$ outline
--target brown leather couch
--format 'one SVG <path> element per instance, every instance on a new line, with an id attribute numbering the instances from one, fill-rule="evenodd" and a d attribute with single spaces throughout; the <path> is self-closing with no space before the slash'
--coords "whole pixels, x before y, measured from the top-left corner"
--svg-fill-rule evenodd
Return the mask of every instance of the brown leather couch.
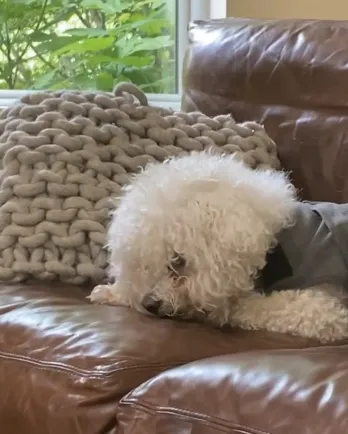
<path id="1" fill-rule="evenodd" d="M 207 326 L 148 318 L 124 308 L 90 305 L 86 298 L 89 289 L 42 283 L 34 284 L 2 285 L 0 292 L 0 434 L 218 434 L 348 434 L 348 341 L 329 347 L 320 347 L 317 342 L 276 334 L 235 330 L 215 330 Z M 263 123 L 278 145 L 280 158 L 285 168 L 292 171 L 294 181 L 305 199 L 345 202 L 348 196 L 348 22 L 282 21 L 231 20 L 192 24 L 189 31 L 191 44 L 185 62 L 183 105 L 185 110 L 199 109 L 211 115 L 232 112 L 238 121 L 253 119 Z"/>

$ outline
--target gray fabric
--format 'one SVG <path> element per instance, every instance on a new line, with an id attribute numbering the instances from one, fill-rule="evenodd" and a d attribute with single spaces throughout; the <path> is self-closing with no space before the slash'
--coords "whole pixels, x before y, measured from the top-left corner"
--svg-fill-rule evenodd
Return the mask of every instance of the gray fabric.
<path id="1" fill-rule="evenodd" d="M 274 290 L 305 288 L 326 283 L 342 286 L 348 289 L 348 204 L 302 202 L 297 205 L 296 225 L 281 232 L 277 238 L 285 254 L 293 269 L 293 274 L 274 283 L 269 289 Z"/>

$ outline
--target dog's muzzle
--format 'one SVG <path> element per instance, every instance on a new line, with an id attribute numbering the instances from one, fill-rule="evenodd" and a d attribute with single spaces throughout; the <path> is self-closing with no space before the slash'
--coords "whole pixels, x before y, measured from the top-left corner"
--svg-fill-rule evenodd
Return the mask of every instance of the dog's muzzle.
<path id="1" fill-rule="evenodd" d="M 142 302 L 142 307 L 148 312 L 153 315 L 159 316 L 160 309 L 163 303 L 161 300 L 157 300 L 148 295 L 149 296 L 145 296 Z"/>

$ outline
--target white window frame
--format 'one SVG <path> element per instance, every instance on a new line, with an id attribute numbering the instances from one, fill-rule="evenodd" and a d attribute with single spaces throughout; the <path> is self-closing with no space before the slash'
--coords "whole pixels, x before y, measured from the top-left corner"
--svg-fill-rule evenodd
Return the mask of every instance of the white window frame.
<path id="1" fill-rule="evenodd" d="M 184 55 L 188 45 L 187 30 L 188 23 L 193 20 L 205 20 L 221 18 L 225 18 L 227 9 L 227 0 L 178 0 L 177 47 L 177 72 L 179 79 L 178 88 L 178 94 L 147 94 L 150 105 L 157 105 L 178 110 L 180 109 L 181 89 L 181 82 L 180 77 L 183 65 Z M 14 103 L 20 98 L 29 93 L 33 93 L 38 91 L 24 90 L 0 90 L 0 108 L 6 107 Z"/>

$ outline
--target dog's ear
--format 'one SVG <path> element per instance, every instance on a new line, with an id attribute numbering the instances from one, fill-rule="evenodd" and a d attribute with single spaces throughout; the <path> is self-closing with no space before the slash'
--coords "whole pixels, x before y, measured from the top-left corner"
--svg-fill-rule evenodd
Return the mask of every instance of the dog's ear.
<path id="1" fill-rule="evenodd" d="M 265 230 L 273 233 L 277 233 L 282 229 L 292 224 L 294 217 L 295 205 L 297 198 L 297 191 L 290 181 L 287 173 L 280 171 L 268 170 L 260 171 L 250 171 L 250 176 L 248 184 L 245 189 L 245 195 L 258 220 L 264 225 Z"/>
<path id="2" fill-rule="evenodd" d="M 243 261 L 252 261 L 253 256 L 257 263 L 258 258 L 264 258 L 266 252 L 276 240 L 276 236 L 280 231 L 293 223 L 296 199 L 296 190 L 289 181 L 286 173 L 271 171 L 249 171 L 247 177 L 231 186 L 231 192 L 230 200 L 226 199 L 225 204 L 228 213 L 225 218 L 225 243 L 230 243 L 231 250 Z"/>

